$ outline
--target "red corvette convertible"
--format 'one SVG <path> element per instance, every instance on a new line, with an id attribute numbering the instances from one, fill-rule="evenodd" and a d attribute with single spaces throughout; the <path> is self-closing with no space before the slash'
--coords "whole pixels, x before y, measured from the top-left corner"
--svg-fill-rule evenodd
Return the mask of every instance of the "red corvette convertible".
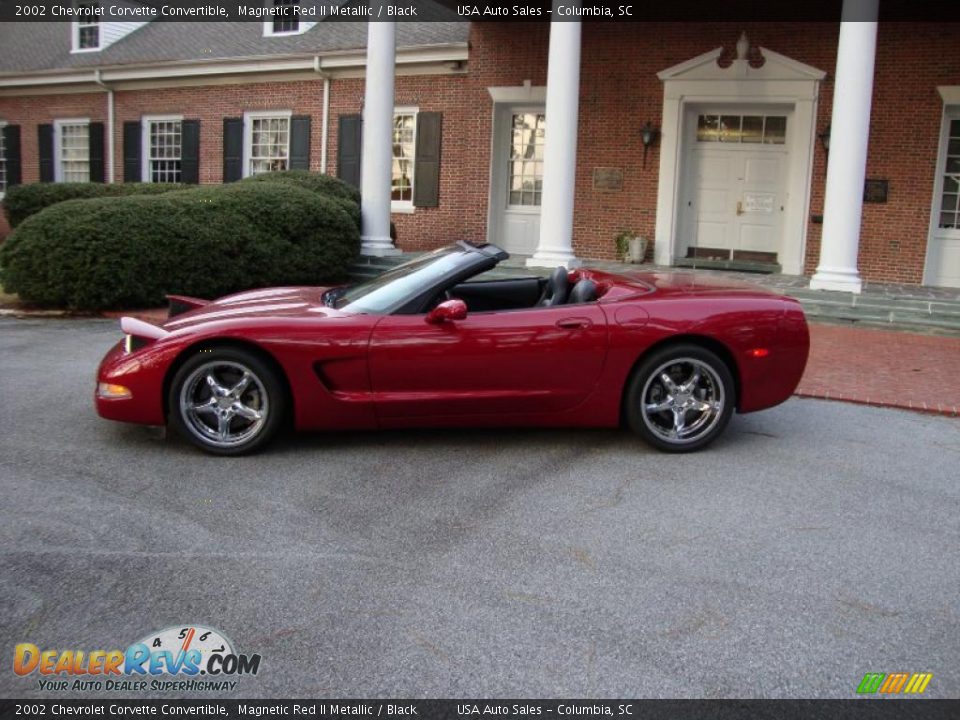
<path id="1" fill-rule="evenodd" d="M 797 386 L 806 364 L 809 340 L 804 314 L 798 302 L 751 287 L 717 283 L 682 272 L 618 275 L 587 269 L 554 271 L 549 278 L 478 279 L 508 255 L 496 246 L 460 243 L 426 254 L 370 280 L 341 288 L 293 287 L 248 291 L 211 301 L 172 296 L 170 317 L 161 327 L 126 317 L 120 322 L 126 338 L 109 351 L 99 367 L 95 402 L 100 416 L 114 420 L 153 425 L 171 423 L 192 442 L 213 454 L 232 455 L 253 451 L 268 442 L 288 418 L 298 430 L 346 430 L 418 427 L 544 426 L 613 427 L 624 423 L 661 450 L 681 452 L 704 448 L 724 430 L 734 409 L 744 414 L 783 403 Z"/>

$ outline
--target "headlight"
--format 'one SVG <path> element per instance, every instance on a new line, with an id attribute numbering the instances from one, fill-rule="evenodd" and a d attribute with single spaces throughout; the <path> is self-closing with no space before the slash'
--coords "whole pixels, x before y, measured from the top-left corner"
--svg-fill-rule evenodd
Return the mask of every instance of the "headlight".
<path id="1" fill-rule="evenodd" d="M 124 399 L 132 397 L 130 389 L 124 386 L 118 384 L 99 382 L 97 389 L 97 395 L 102 398 L 111 399 Z"/>

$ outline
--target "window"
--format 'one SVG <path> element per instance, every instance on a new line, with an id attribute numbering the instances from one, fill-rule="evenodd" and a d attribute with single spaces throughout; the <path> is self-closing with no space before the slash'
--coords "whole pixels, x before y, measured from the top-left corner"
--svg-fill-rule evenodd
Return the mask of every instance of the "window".
<path id="1" fill-rule="evenodd" d="M 943 186 L 940 209 L 939 228 L 946 229 L 960 229 L 960 119 L 952 119 L 949 125 L 946 152 L 944 167 Z"/>
<path id="2" fill-rule="evenodd" d="M 159 183 L 179 183 L 182 179 L 182 117 L 149 117 L 143 119 L 143 150 L 144 166 L 143 177 L 146 182 Z"/>
<path id="3" fill-rule="evenodd" d="M 536 207 L 541 206 L 545 127 L 545 115 L 541 113 L 515 113 L 512 119 L 512 132 L 508 170 L 508 204 L 512 206 L 527 206 Z"/>
<path id="4" fill-rule="evenodd" d="M 273 20 L 267 21 L 265 28 L 265 35 L 273 35 L 296 34 L 300 32 L 300 27 L 301 23 L 297 20 L 295 14 L 299 9 L 299 0 L 266 0 L 272 3 L 274 11 Z"/>
<path id="5" fill-rule="evenodd" d="M 2 198 L 5 192 L 7 185 L 7 164 L 4 129 L 6 127 L 6 123 L 0 121 L 0 198 Z"/>
<path id="6" fill-rule="evenodd" d="M 55 179 L 59 182 L 89 182 L 90 178 L 89 127 L 89 120 L 61 120 L 55 122 Z"/>
<path id="7" fill-rule="evenodd" d="M 401 109 L 395 111 L 392 144 L 393 150 L 391 192 L 391 200 L 396 206 L 412 208 L 415 165 L 416 126 L 417 111 L 413 109 Z"/>
<path id="8" fill-rule="evenodd" d="M 290 112 L 258 112 L 245 114 L 245 152 L 244 177 L 267 172 L 280 171 L 288 169 L 289 159 Z"/>
<path id="9" fill-rule="evenodd" d="M 86 0 L 76 4 L 77 9 L 80 13 L 80 19 L 73 23 L 73 51 L 84 51 L 99 50 L 101 46 L 99 12 L 101 11 L 99 2 Z"/>
<path id="10" fill-rule="evenodd" d="M 697 134 L 697 142 L 716 142 L 750 144 L 785 144 L 786 124 L 786 116 L 734 115 L 700 115 L 698 119 Z"/>

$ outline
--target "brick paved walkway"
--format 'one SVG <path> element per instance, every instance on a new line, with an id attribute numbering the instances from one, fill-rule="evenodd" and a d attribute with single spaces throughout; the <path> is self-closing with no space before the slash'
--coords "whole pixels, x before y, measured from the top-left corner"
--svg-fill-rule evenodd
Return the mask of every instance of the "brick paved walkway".
<path id="1" fill-rule="evenodd" d="M 797 390 L 796 395 L 882 406 L 888 406 L 954 416 L 960 415 L 960 338 L 821 324 L 810 322 L 811 350 L 806 371 Z M 149 322 L 162 322 L 166 315 L 166 309 L 126 312 Z M 126 313 L 104 313 L 115 318 Z"/>
<path id="2" fill-rule="evenodd" d="M 811 351 L 806 371 L 797 390 L 797 395 L 847 401 L 880 406 L 890 406 L 954 416 L 960 415 L 960 338 L 905 333 L 810 323 Z"/>

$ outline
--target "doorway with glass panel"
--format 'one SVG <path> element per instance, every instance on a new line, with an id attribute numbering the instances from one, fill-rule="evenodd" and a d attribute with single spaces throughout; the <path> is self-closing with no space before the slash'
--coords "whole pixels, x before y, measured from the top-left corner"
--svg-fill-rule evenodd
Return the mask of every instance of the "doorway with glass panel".
<path id="1" fill-rule="evenodd" d="M 498 105 L 494 115 L 494 139 L 493 148 L 490 225 L 489 230 L 490 240 L 516 256 L 532 255 L 536 250 L 539 239 L 540 217 L 542 190 L 544 141 L 546 126 L 543 105 Z"/>
<path id="2" fill-rule="evenodd" d="M 787 198 L 789 110 L 770 106 L 757 108 L 689 109 L 686 118 L 685 167 L 677 263 L 683 265 L 705 260 L 778 266 L 782 246 L 783 218 Z"/>

